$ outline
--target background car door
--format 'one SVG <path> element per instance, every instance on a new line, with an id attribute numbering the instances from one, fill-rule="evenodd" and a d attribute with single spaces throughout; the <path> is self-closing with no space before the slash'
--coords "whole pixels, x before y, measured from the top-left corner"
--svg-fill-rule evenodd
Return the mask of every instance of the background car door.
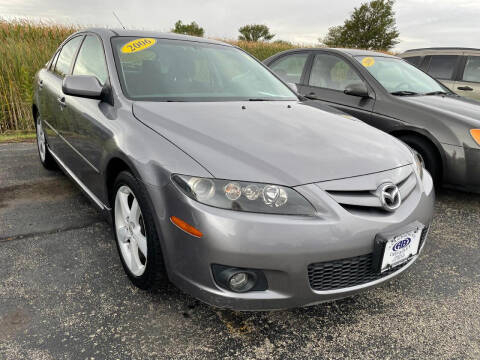
<path id="1" fill-rule="evenodd" d="M 69 163 L 73 172 L 95 194 L 99 179 L 99 169 L 104 143 L 111 137 L 111 133 L 105 125 L 109 121 L 107 115 L 111 108 L 111 105 L 103 101 L 66 95 L 66 101 L 67 105 L 65 109 L 66 127 L 63 135 L 73 149 L 70 153 L 71 158 Z M 103 45 L 98 37 L 92 34 L 86 36 L 79 51 L 73 68 L 72 75 L 94 75 L 103 86 L 108 82 L 108 74 Z"/>
<path id="2" fill-rule="evenodd" d="M 65 122 L 64 114 L 65 102 L 65 97 L 62 90 L 62 82 L 65 75 L 70 73 L 74 57 L 84 36 L 76 36 L 63 45 L 52 62 L 49 71 L 45 73 L 38 81 L 42 81 L 42 93 L 44 98 L 40 105 L 40 110 L 42 118 L 47 125 L 44 127 L 47 132 L 49 146 L 52 148 L 55 153 L 63 159 L 62 155 L 66 149 L 66 144 L 60 136 Z"/>
<path id="3" fill-rule="evenodd" d="M 373 91 L 361 77 L 355 68 L 341 57 L 336 55 L 318 52 L 314 56 L 312 63 L 306 74 L 304 83 L 299 86 L 299 92 L 303 95 L 309 98 L 325 102 L 325 103 L 360 119 L 368 122 L 375 102 L 373 98 L 363 98 L 345 94 L 344 91 L 347 86 L 358 83 L 363 83 L 373 95 Z"/>
<path id="4" fill-rule="evenodd" d="M 465 65 L 462 69 L 460 79 L 455 83 L 455 87 L 454 91 L 458 94 L 466 97 L 475 99 L 480 101 L 480 56 L 466 56 L 464 60 Z"/>

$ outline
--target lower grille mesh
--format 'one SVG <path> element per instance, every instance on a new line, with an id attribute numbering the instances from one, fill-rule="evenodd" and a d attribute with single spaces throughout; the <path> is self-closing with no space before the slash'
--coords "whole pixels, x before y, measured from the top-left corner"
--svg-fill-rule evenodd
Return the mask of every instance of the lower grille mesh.
<path id="1" fill-rule="evenodd" d="M 392 273 L 397 271 L 409 263 L 407 262 L 393 269 L 390 269 L 382 273 L 377 272 L 373 265 L 373 254 L 368 254 L 360 256 L 327 262 L 315 263 L 308 265 L 308 275 L 311 288 L 317 291 L 322 291 L 340 289 L 365 284 L 382 278 Z M 422 232 L 420 243 L 420 247 L 422 246 L 429 228 L 425 228 Z"/>

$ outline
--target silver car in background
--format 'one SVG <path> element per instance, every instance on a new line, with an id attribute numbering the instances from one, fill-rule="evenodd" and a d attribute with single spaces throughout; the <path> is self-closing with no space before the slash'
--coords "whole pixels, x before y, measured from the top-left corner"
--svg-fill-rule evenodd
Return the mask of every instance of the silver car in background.
<path id="1" fill-rule="evenodd" d="M 413 151 L 393 137 L 359 121 L 304 105 L 295 93 L 257 60 L 239 49 L 221 42 L 171 34 L 121 30 L 91 29 L 73 34 L 64 42 L 46 66 L 37 73 L 33 110 L 37 131 L 40 159 L 47 169 L 59 165 L 111 220 L 121 261 L 130 280 L 142 290 L 161 286 L 167 278 L 186 292 L 212 305 L 243 310 L 275 309 L 309 305 L 348 296 L 392 278 L 411 266 L 423 248 L 432 218 L 434 197 L 432 178 Z"/>
<path id="2" fill-rule="evenodd" d="M 437 79 L 450 89 L 459 95 L 479 101 L 480 101 L 480 49 L 453 47 L 441 47 L 437 48 L 424 48 L 408 50 L 398 56 L 415 66 L 426 72 L 433 77 Z"/>

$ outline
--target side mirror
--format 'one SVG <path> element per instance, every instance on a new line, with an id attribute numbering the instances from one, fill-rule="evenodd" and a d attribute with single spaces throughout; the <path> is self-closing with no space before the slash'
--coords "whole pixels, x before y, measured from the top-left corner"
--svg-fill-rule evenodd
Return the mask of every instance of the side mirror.
<path id="1" fill-rule="evenodd" d="M 298 93 L 298 88 L 296 84 L 294 83 L 287 83 L 287 84 L 291 90 L 293 90 L 297 95 Z"/>
<path id="2" fill-rule="evenodd" d="M 99 99 L 99 100 L 103 98 L 103 87 L 95 76 L 85 75 L 69 75 L 64 78 L 62 85 L 62 90 L 64 94 L 74 96 L 87 98 L 94 99 Z"/>
<path id="3" fill-rule="evenodd" d="M 345 87 L 344 93 L 348 95 L 355 96 L 363 98 L 369 98 L 370 96 L 366 87 L 363 83 L 354 83 L 356 84 L 351 84 Z"/>

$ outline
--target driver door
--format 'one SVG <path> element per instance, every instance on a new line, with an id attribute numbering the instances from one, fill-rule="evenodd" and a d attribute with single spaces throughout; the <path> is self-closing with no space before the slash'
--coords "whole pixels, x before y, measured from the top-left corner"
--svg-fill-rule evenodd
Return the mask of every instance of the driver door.
<path id="1" fill-rule="evenodd" d="M 327 104 L 366 122 L 370 121 L 371 114 L 375 103 L 373 90 L 368 85 L 361 77 L 359 73 L 345 60 L 342 57 L 324 52 L 316 52 L 310 67 L 307 71 L 304 83 L 299 86 L 299 92 L 303 95 L 310 99 L 321 101 Z M 372 98 L 363 98 L 345 94 L 344 91 L 347 86 L 357 83 L 363 83 L 369 90 Z"/>

